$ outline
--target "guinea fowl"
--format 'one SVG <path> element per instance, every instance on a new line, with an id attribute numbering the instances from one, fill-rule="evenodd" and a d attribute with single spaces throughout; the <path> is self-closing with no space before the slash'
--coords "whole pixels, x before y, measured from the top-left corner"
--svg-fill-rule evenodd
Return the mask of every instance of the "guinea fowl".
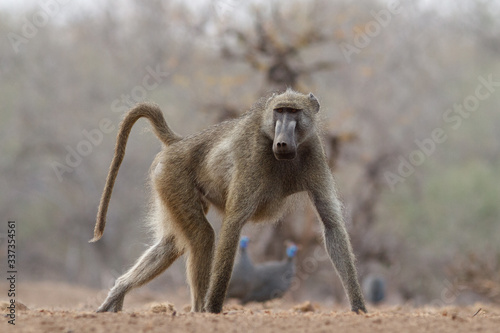
<path id="1" fill-rule="evenodd" d="M 295 267 L 294 258 L 297 251 L 297 245 L 290 245 L 287 249 L 287 258 L 282 261 L 277 261 L 269 262 L 254 266 L 253 279 L 253 283 L 248 293 L 241 299 L 241 303 L 245 304 L 252 301 L 262 302 L 281 297 L 290 288 L 292 280 L 295 274 Z"/>
<path id="2" fill-rule="evenodd" d="M 380 276 L 370 274 L 364 279 L 363 284 L 363 290 L 365 294 L 366 299 L 373 304 L 378 304 L 384 301 L 386 293 L 386 287 L 385 280 Z"/>
<path id="3" fill-rule="evenodd" d="M 255 268 L 247 252 L 247 248 L 249 240 L 249 237 L 243 236 L 240 241 L 240 251 L 238 260 L 235 265 L 227 292 L 226 298 L 236 298 L 241 300 L 247 296 L 251 289 L 254 281 Z"/>

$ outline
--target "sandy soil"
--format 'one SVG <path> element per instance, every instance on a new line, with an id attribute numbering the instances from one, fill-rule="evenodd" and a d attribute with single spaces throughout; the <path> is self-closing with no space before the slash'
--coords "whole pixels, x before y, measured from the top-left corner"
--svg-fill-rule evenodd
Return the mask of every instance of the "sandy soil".
<path id="1" fill-rule="evenodd" d="M 4 314 L 0 320 L 0 332 L 125 332 L 257 332 L 261 333 L 274 332 L 418 332 L 500 332 L 500 307 L 483 304 L 465 307 L 430 308 L 432 307 L 416 308 L 404 306 L 394 307 L 370 307 L 368 314 L 357 315 L 349 311 L 345 306 L 331 307 L 323 304 L 306 302 L 299 304 L 281 300 L 277 300 L 263 304 L 250 304 L 243 307 L 233 302 L 227 304 L 222 315 L 189 313 L 189 296 L 182 290 L 172 296 L 146 290 L 133 291 L 126 299 L 123 312 L 98 314 L 93 311 L 105 297 L 107 291 L 100 291 L 64 284 L 44 282 L 45 283 L 23 283 L 18 286 L 16 321 L 15 327 L 7 323 L 8 319 Z M 5 307 L 6 293 L 0 294 L 0 302 Z M 0 284 L 0 290 L 6 290 L 6 284 Z M 19 303 L 23 304 L 28 308 L 23 310 Z"/>

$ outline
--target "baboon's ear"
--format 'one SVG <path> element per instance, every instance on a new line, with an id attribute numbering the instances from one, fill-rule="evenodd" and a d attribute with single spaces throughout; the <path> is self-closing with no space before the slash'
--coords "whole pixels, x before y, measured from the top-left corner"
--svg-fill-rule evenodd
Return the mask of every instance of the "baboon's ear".
<path id="1" fill-rule="evenodd" d="M 315 96 L 311 93 L 309 93 L 308 97 L 311 102 L 312 102 L 313 106 L 313 110 L 316 114 L 319 110 L 320 106 L 319 102 Z"/>

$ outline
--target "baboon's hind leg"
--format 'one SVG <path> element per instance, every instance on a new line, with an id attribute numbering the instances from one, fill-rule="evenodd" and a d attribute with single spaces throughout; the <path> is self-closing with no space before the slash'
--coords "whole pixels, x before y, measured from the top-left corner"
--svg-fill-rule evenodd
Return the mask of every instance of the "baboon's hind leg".
<path id="1" fill-rule="evenodd" d="M 161 239 L 147 250 L 138 260 L 136 264 L 127 272 L 116 280 L 115 284 L 108 294 L 107 298 L 96 312 L 116 312 L 122 310 L 124 298 L 127 292 L 134 288 L 145 284 L 161 273 L 173 263 L 182 253 L 176 246 L 174 236 L 169 236 Z"/>
<path id="2" fill-rule="evenodd" d="M 201 223 L 200 224 L 197 230 L 190 235 L 189 244 L 189 253 L 187 261 L 187 274 L 191 289 L 191 294 L 192 312 L 202 312 L 204 307 L 205 298 L 208 291 L 210 279 L 212 259 L 214 250 L 215 234 L 213 229 L 204 216 L 197 221 Z"/>
<path id="3" fill-rule="evenodd" d="M 199 312 L 203 311 L 205 299 L 208 289 L 210 278 L 212 261 L 215 243 L 215 233 L 212 227 L 206 218 L 205 213 L 208 209 L 208 203 L 201 198 L 197 192 L 178 194 L 173 190 L 165 189 L 163 197 L 172 217 L 172 222 L 176 225 L 176 229 L 182 234 L 183 247 L 188 251 L 187 264 L 187 277 L 190 285 L 191 293 L 191 312 Z M 179 188 L 189 188 L 184 183 L 176 187 Z M 179 197 L 184 197 L 182 201 L 178 200 Z M 185 179 L 180 176 L 179 179 Z"/>
<path id="4" fill-rule="evenodd" d="M 187 275 L 191 291 L 191 312 L 199 312 L 203 311 L 204 302 L 208 289 L 210 279 L 211 267 L 214 249 L 215 233 L 213 229 L 207 220 L 202 210 L 198 207 L 189 210 L 187 206 L 183 215 L 177 215 L 184 217 L 177 222 L 182 226 L 183 232 L 186 242 L 188 252 L 187 265 Z"/>

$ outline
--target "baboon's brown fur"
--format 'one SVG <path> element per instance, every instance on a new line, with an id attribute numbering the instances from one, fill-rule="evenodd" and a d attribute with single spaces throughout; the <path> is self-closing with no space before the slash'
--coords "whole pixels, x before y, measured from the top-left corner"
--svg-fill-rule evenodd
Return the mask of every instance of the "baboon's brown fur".
<path id="1" fill-rule="evenodd" d="M 343 283 L 353 311 L 366 311 L 354 264 L 354 257 L 342 216 L 341 205 L 337 197 L 333 178 L 328 167 L 318 131 L 317 114 L 320 106 L 313 94 L 306 95 L 290 90 L 259 101 L 242 117 L 215 125 L 198 134 L 184 138 L 177 135 L 168 127 L 158 106 L 153 104 L 139 104 L 126 115 L 119 130 L 114 158 L 111 165 L 100 205 L 92 241 L 98 241 L 103 234 L 107 209 L 118 170 L 124 156 L 127 139 L 133 125 L 139 118 L 144 117 L 150 121 L 156 134 L 163 143 L 163 149 L 155 158 L 151 168 L 154 204 L 151 222 L 156 231 L 156 243 L 146 251 L 130 270 L 118 279 L 98 311 L 121 311 L 125 293 L 133 288 L 143 285 L 165 270 L 184 252 L 188 253 L 187 268 L 192 300 L 192 311 L 206 311 L 216 313 L 221 311 L 232 269 L 241 229 L 247 221 L 278 220 L 299 192 L 306 192 L 314 204 L 323 226 L 326 249 Z M 205 216 L 210 204 L 215 206 L 224 216 L 217 246 L 214 231 Z"/>

